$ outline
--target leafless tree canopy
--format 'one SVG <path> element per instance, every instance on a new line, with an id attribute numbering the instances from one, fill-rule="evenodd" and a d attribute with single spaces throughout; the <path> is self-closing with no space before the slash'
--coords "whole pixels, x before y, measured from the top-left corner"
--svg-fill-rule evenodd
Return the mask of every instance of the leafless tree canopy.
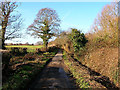
<path id="1" fill-rule="evenodd" d="M 50 32 L 51 33 L 58 34 L 59 33 L 60 19 L 59 19 L 57 14 L 56 11 L 49 8 L 44 8 L 40 10 L 36 16 L 37 16 L 33 23 L 34 24 L 31 24 L 28 28 L 29 31 L 32 31 L 32 35 L 34 35 L 38 37 L 44 34 L 41 32 L 45 31 L 43 29 L 44 26 L 47 25 L 48 25 L 48 26 L 44 28 L 45 29 L 49 28 Z"/>
<path id="2" fill-rule="evenodd" d="M 0 18 L 1 32 L 1 37 L 0 37 L 2 40 L 2 44 L 4 44 L 4 41 L 7 40 L 20 37 L 20 33 L 17 31 L 20 31 L 21 23 L 22 23 L 22 19 L 20 18 L 21 16 L 21 14 L 18 14 L 17 10 L 15 13 L 15 10 L 18 6 L 19 5 L 15 2 L 0 2 Z"/>
<path id="3" fill-rule="evenodd" d="M 100 31 L 101 30 L 105 32 L 105 33 L 109 33 L 109 35 L 112 35 L 118 32 L 118 3 L 116 2 L 114 2 L 109 5 L 104 6 L 104 8 L 103 8 L 101 13 L 99 14 L 98 15 L 98 16 L 95 20 L 93 28 L 95 31 L 96 32 Z"/>
<path id="4" fill-rule="evenodd" d="M 59 33 L 60 19 L 59 19 L 57 14 L 55 10 L 48 8 L 45 8 L 41 9 L 38 13 L 36 18 L 33 23 L 34 24 L 31 24 L 28 28 L 29 33 L 34 36 L 40 38 L 42 38 L 44 45 L 46 48 L 47 50 L 48 41 L 51 37 L 57 35 Z"/>

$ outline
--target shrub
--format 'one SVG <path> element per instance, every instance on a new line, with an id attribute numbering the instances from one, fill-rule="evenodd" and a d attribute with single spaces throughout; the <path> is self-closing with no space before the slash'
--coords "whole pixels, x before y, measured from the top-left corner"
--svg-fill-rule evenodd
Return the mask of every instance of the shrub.
<path id="1" fill-rule="evenodd" d="M 2 53 L 2 70 L 3 70 L 7 69 L 9 65 L 10 59 L 12 56 L 8 53 Z"/>
<path id="2" fill-rule="evenodd" d="M 12 48 L 14 47 L 10 48 L 10 53 L 14 55 L 19 55 L 20 54 L 19 50 L 20 49 L 16 47 Z"/>
<path id="3" fill-rule="evenodd" d="M 53 47 L 49 47 L 48 51 L 51 52 L 60 50 L 59 49 L 59 48 L 54 46 Z"/>
<path id="4" fill-rule="evenodd" d="M 14 47 L 10 48 L 10 53 L 16 56 L 19 55 L 21 55 L 24 54 L 22 55 L 27 54 L 27 48 L 19 48 L 15 47 L 13 48 Z"/>
<path id="5" fill-rule="evenodd" d="M 79 52 L 79 54 L 82 49 L 83 51 L 83 48 L 88 41 L 85 36 L 84 33 L 82 33 L 76 29 L 72 29 L 72 31 L 70 35 L 70 38 L 72 42 L 74 48 L 74 52 L 78 52 L 77 53 Z"/>
<path id="6" fill-rule="evenodd" d="M 27 54 L 27 48 L 19 48 L 20 53 L 23 54 Z"/>

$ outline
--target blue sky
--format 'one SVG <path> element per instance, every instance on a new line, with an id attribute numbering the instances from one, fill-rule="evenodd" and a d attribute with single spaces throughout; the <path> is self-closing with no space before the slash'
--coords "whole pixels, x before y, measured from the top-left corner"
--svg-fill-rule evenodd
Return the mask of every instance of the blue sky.
<path id="1" fill-rule="evenodd" d="M 110 2 L 22 2 L 21 5 L 15 10 L 22 14 L 22 18 L 24 19 L 23 26 L 23 30 L 22 28 L 21 32 L 24 33 L 21 39 L 15 39 L 11 41 L 7 41 L 9 44 L 9 42 L 18 43 L 18 42 L 25 43 L 27 42 L 32 43 L 36 43 L 37 41 L 41 41 L 41 39 L 37 39 L 36 37 L 36 39 L 26 34 L 25 33 L 27 29 L 28 26 L 31 25 L 36 17 L 36 15 L 40 9 L 44 8 L 48 7 L 46 8 L 51 8 L 55 10 L 56 10 L 56 11 L 58 15 L 61 20 L 61 30 L 67 31 L 70 28 L 76 28 L 80 30 L 82 30 L 82 32 L 87 33 L 90 28 L 94 22 L 94 20 L 97 16 L 98 13 L 100 13 L 103 7 L 104 6 L 108 4 L 110 4 Z"/>

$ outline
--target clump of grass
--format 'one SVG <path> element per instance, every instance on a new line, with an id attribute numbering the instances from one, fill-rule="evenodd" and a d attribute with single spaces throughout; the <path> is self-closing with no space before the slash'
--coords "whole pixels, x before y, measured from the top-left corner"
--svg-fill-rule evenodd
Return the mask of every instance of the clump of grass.
<path id="1" fill-rule="evenodd" d="M 114 68 L 111 73 L 112 78 L 115 84 L 116 84 L 120 83 L 119 76 L 119 70 L 118 69 L 114 70 Z"/>

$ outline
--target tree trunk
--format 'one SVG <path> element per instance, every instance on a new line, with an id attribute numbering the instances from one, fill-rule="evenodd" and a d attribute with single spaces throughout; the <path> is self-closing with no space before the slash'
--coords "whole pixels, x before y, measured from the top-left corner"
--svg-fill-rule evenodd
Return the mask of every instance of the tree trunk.
<path id="1" fill-rule="evenodd" d="M 47 44 L 45 44 L 45 51 L 47 51 Z"/>
<path id="2" fill-rule="evenodd" d="M 45 40 L 44 39 L 44 43 L 45 51 L 47 51 L 48 42 Z"/>
<path id="3" fill-rule="evenodd" d="M 2 45 L 2 49 L 5 49 L 5 28 L 3 28 L 2 31 L 2 39 L 1 37 L 2 41 L 1 39 Z"/>
<path id="4" fill-rule="evenodd" d="M 4 21 L 2 21 L 2 26 L 1 37 L 2 41 L 1 39 L 2 43 L 2 49 L 5 49 L 5 34 L 8 21 L 8 17 L 7 19 L 6 17 Z"/>

